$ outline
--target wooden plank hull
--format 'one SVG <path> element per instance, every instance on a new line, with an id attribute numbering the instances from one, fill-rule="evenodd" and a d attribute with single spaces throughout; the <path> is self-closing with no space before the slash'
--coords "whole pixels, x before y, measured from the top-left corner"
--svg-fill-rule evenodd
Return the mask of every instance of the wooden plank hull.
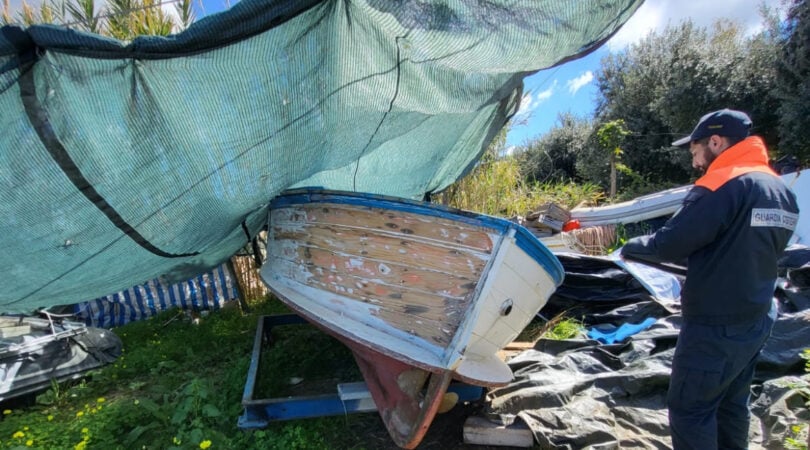
<path id="1" fill-rule="evenodd" d="M 271 205 L 266 265 L 262 268 L 262 278 L 279 298 L 307 319 L 350 346 L 394 442 L 403 447 L 416 446 L 429 425 L 451 377 L 480 386 L 497 386 L 510 382 L 513 376 L 507 365 L 497 357 L 497 351 L 513 340 L 535 315 L 562 281 L 563 269 L 554 256 L 525 229 L 504 220 L 424 203 L 366 194 L 300 189 L 276 198 Z"/>

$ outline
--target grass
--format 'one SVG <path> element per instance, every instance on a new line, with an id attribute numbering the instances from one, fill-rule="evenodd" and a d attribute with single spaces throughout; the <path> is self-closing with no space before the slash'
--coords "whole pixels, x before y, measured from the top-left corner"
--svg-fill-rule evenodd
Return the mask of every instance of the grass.
<path id="1" fill-rule="evenodd" d="M 177 310 L 168 311 L 144 321 L 132 323 L 114 330 L 124 343 L 124 352 L 115 363 L 90 373 L 81 381 L 56 384 L 39 395 L 0 404 L 0 448 L 19 449 L 254 449 L 366 449 L 395 448 L 377 413 L 372 413 L 272 422 L 266 428 L 250 431 L 239 429 L 236 422 L 243 411 L 241 404 L 257 324 L 262 315 L 290 312 L 275 299 L 251 302 L 251 312 L 245 315 L 237 308 L 228 308 L 203 317 L 195 324 L 191 317 Z M 264 348 L 254 398 L 270 398 L 334 393 L 337 383 L 363 380 L 349 350 L 333 338 L 307 324 L 278 326 L 272 329 L 273 344 Z M 424 448 L 464 448 L 461 435 L 463 420 L 481 406 L 474 403 L 456 406 L 450 413 L 437 416 L 422 444 Z M 546 324 L 545 337 L 559 334 L 561 327 L 571 321 L 554 318 L 552 325 Z"/>
<path id="2" fill-rule="evenodd" d="M 356 436 L 372 433 L 383 438 L 387 435 L 377 414 L 363 414 L 272 423 L 264 430 L 246 431 L 237 428 L 237 420 L 242 411 L 241 401 L 258 319 L 261 315 L 287 312 L 278 301 L 254 302 L 251 314 L 243 314 L 236 308 L 223 310 L 204 317 L 196 324 L 176 310 L 169 311 L 145 321 L 132 323 L 114 330 L 124 343 L 124 354 L 113 364 L 92 372 L 82 381 L 57 385 L 33 398 L 0 404 L 0 448 L 69 449 L 232 449 L 263 448 L 272 449 L 369 448 Z M 266 372 L 273 376 L 258 388 L 270 394 L 288 389 L 300 389 L 305 383 L 287 384 L 295 376 L 336 376 L 359 381 L 360 377 L 348 351 L 333 339 L 302 324 L 297 330 L 279 330 L 285 345 L 274 345 L 263 358 Z M 327 379 L 320 384 L 330 387 L 334 393 L 334 379 Z M 285 371 L 274 373 L 272 369 L 281 367 Z"/>
<path id="3" fill-rule="evenodd" d="M 516 339 L 516 341 L 525 342 L 535 342 L 539 339 L 561 340 L 570 339 L 581 338 L 585 329 L 582 322 L 573 318 L 565 316 L 564 312 L 547 321 L 536 318 L 532 320 Z"/>
<path id="4" fill-rule="evenodd" d="M 453 184 L 442 196 L 442 202 L 457 208 L 503 217 L 525 216 L 547 202 L 553 202 L 565 208 L 572 208 L 583 202 L 593 204 L 604 198 L 604 194 L 598 186 L 589 183 L 547 184 L 538 183 L 532 184 L 525 182 L 520 173 L 519 165 L 516 158 L 506 158 L 483 162 L 464 178 Z"/>

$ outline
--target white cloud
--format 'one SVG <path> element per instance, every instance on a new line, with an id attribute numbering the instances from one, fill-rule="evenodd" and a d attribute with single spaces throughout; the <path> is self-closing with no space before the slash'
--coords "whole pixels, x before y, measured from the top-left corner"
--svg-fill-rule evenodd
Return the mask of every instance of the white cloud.
<path id="1" fill-rule="evenodd" d="M 618 51 L 648 35 L 653 30 L 662 30 L 668 25 L 677 25 L 688 19 L 694 24 L 701 27 L 711 27 L 719 18 L 738 22 L 749 35 L 761 30 L 762 20 L 759 13 L 759 1 L 747 0 L 684 0 L 680 1 L 660 0 L 646 0 L 622 28 L 608 42 L 608 46 L 611 51 Z M 772 0 L 768 6 L 774 8 L 783 7 Z"/>
<path id="2" fill-rule="evenodd" d="M 536 94 L 529 92 L 525 93 L 522 99 L 520 108 L 516 115 L 518 119 L 527 119 L 532 113 L 536 109 L 544 102 L 550 99 L 553 95 L 556 89 L 557 84 L 557 80 L 554 80 L 552 84 L 546 89 Z"/>
<path id="3" fill-rule="evenodd" d="M 580 89 L 593 81 L 594 77 L 592 71 L 586 71 L 579 76 L 573 79 L 569 80 L 566 84 L 570 93 L 574 96 L 579 89 Z"/>
<path id="4" fill-rule="evenodd" d="M 556 87 L 557 81 L 555 80 L 551 87 L 537 94 L 536 97 L 538 104 L 549 99 L 553 95 L 555 87 Z"/>

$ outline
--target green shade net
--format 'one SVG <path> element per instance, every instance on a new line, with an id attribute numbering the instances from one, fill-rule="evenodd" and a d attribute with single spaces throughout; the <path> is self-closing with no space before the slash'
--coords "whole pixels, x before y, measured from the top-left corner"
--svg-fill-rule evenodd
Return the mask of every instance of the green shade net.
<path id="1" fill-rule="evenodd" d="M 0 311 L 19 312 L 91 299 L 161 276 L 171 282 L 188 278 L 227 259 L 265 225 L 268 201 L 289 187 L 316 186 L 417 199 L 445 188 L 469 171 L 498 131 L 518 108 L 524 76 L 592 51 L 613 34 L 642 3 L 636 0 L 540 1 L 292 1 L 244 0 L 228 11 L 203 18 L 181 34 L 168 37 L 140 37 L 129 43 L 52 26 L 0 27 L 0 266 L 4 272 Z"/>

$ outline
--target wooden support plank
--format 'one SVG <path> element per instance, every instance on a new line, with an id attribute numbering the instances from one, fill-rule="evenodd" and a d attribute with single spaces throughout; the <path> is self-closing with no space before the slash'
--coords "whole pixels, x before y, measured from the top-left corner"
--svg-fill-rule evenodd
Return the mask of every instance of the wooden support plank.
<path id="1" fill-rule="evenodd" d="M 463 434 L 464 443 L 478 445 L 505 446 L 528 448 L 533 447 L 534 443 L 534 438 L 530 429 L 521 421 L 516 421 L 513 425 L 505 426 L 496 424 L 482 417 L 476 416 L 472 416 L 467 418 L 464 425 Z"/>

